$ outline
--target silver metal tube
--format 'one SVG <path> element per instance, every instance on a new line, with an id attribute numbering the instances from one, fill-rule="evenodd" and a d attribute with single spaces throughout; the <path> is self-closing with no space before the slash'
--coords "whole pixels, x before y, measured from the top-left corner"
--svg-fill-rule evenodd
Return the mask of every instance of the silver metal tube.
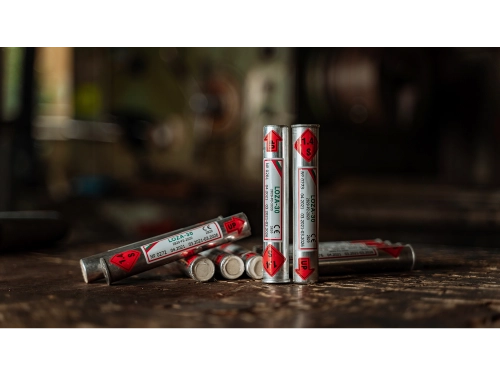
<path id="1" fill-rule="evenodd" d="M 375 240 L 341 241 L 327 242 L 320 242 L 318 245 L 318 264 L 320 276 L 325 276 L 341 274 L 353 274 L 365 272 L 376 272 L 399 271 L 411 270 L 415 267 L 416 256 L 412 246 L 409 244 L 393 243 L 377 239 Z M 263 251 L 261 246 L 257 246 L 252 249 L 258 253 Z M 289 260 L 293 263 L 292 259 Z"/>
<path id="2" fill-rule="evenodd" d="M 204 222 L 168 233 L 162 239 L 136 247 L 132 246 L 121 252 L 106 252 L 102 254 L 100 261 L 101 267 L 108 285 L 120 280 L 174 261 L 191 256 L 205 250 L 216 247 L 228 242 L 232 242 L 249 236 L 251 232 L 247 216 L 243 212 L 225 218 Z"/>
<path id="3" fill-rule="evenodd" d="M 182 271 L 188 276 L 197 281 L 204 282 L 208 281 L 212 279 L 215 273 L 215 266 L 212 260 L 211 260 L 206 257 L 199 254 L 196 254 L 190 257 L 181 259 L 175 262 Z"/>
<path id="4" fill-rule="evenodd" d="M 258 280 L 263 279 L 263 267 L 262 256 L 239 245 L 231 243 L 232 244 L 227 244 L 218 248 L 228 253 L 235 255 L 239 257 L 243 260 L 247 276 L 253 279 Z"/>
<path id="5" fill-rule="evenodd" d="M 178 230 L 146 239 L 130 244 L 129 244 L 87 257 L 80 259 L 80 264 L 83 278 L 86 283 L 90 283 L 104 278 L 104 274 L 100 265 L 100 259 L 105 254 L 117 254 L 130 249 L 140 248 L 143 245 L 158 241 L 170 236 L 174 233 L 179 233 L 189 228 L 183 228 Z M 219 215 L 218 217 L 207 221 L 205 223 L 224 218 Z"/>
<path id="6" fill-rule="evenodd" d="M 292 126 L 292 136 L 291 140 L 293 145 L 292 156 L 292 165 L 293 173 L 292 177 L 293 193 L 293 282 L 301 284 L 314 283 L 318 281 L 318 244 L 319 240 L 318 225 L 319 214 L 318 209 L 318 184 L 319 180 L 318 167 L 318 145 L 319 124 L 296 124 Z"/>
<path id="7" fill-rule="evenodd" d="M 369 272 L 380 272 L 406 270 L 412 270 L 415 264 L 415 254 L 411 245 L 405 244 L 378 243 L 370 241 L 364 241 L 362 242 L 327 242 L 319 244 L 319 271 L 320 275 L 346 274 L 354 273 Z"/>
<path id="8" fill-rule="evenodd" d="M 219 248 L 215 248 L 204 252 L 201 254 L 213 261 L 216 270 L 216 274 L 221 277 L 226 279 L 233 280 L 238 278 L 242 276 L 245 271 L 245 266 L 243 260 L 237 256 L 224 251 Z"/>
<path id="9" fill-rule="evenodd" d="M 289 127 L 284 125 L 266 125 L 263 130 L 263 242 L 265 251 L 263 255 L 263 283 L 289 283 L 289 209 L 289 152 L 290 148 Z"/>

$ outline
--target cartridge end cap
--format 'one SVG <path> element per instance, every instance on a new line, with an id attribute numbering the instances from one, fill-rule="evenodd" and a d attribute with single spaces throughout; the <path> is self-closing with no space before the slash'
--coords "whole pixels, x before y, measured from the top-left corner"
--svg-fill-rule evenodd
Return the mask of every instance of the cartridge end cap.
<path id="1" fill-rule="evenodd" d="M 110 275 L 108 267 L 104 259 L 102 258 L 100 258 L 100 262 L 101 268 L 103 272 L 105 278 L 108 285 L 111 285 Z"/>
<path id="2" fill-rule="evenodd" d="M 238 278 L 245 272 L 245 268 L 243 260 L 236 256 L 231 256 L 225 259 L 227 260 L 221 264 L 221 273 L 224 278 L 233 280 Z"/>
<path id="3" fill-rule="evenodd" d="M 85 283 L 89 283 L 86 267 L 84 262 L 83 259 L 80 259 L 80 264 L 81 270 Z"/>
<path id="4" fill-rule="evenodd" d="M 415 252 L 413 248 L 410 244 L 405 245 L 408 246 L 410 248 L 412 256 L 412 264 L 410 270 L 413 270 L 415 266 L 416 262 L 416 257 Z"/>
<path id="5" fill-rule="evenodd" d="M 212 261 L 208 259 L 204 258 L 206 259 L 202 259 L 195 264 L 193 268 L 193 273 L 195 276 L 197 281 L 204 282 L 210 280 L 214 275 L 215 271 L 215 267 Z"/>
<path id="6" fill-rule="evenodd" d="M 247 263 L 247 267 L 246 271 L 248 276 L 254 279 L 259 280 L 263 278 L 263 269 L 262 256 L 258 255 L 256 255 L 249 259 Z"/>

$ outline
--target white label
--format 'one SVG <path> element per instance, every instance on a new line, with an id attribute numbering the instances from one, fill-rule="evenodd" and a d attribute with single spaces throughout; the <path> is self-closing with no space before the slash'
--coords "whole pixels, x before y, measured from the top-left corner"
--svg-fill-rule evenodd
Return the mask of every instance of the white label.
<path id="1" fill-rule="evenodd" d="M 283 217 L 283 158 L 276 158 L 274 159 L 264 159 L 264 163 L 263 167 L 264 173 L 264 184 L 263 188 L 264 194 L 264 241 L 282 241 Z"/>
<path id="2" fill-rule="evenodd" d="M 299 235 L 298 238 L 299 242 L 298 247 L 299 250 L 313 250 L 317 249 L 317 230 L 318 226 L 317 205 L 317 167 L 308 167 L 306 168 L 298 168 L 298 231 Z"/>
<path id="3" fill-rule="evenodd" d="M 321 243 L 319 247 L 319 259 L 339 258 L 350 257 L 355 257 L 364 256 L 368 257 L 372 256 L 376 256 L 379 254 L 375 248 L 362 243 L 340 242 L 333 242 L 331 243 Z"/>
<path id="4" fill-rule="evenodd" d="M 220 226 L 215 221 L 180 233 L 152 243 L 140 247 L 144 253 L 147 263 L 155 262 L 164 259 L 180 252 L 192 249 L 209 242 L 222 238 L 222 234 Z"/>

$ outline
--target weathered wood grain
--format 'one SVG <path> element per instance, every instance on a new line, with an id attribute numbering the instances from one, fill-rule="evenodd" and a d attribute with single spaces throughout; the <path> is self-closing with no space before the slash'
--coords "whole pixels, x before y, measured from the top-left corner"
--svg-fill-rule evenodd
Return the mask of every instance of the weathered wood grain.
<path id="1" fill-rule="evenodd" d="M 78 259 L 118 246 L 113 243 L 102 243 L 94 246 L 72 246 L 65 249 L 50 249 L 31 252 L 0 255 L 0 327 L 249 327 L 315 327 L 319 328 L 342 327 L 500 327 L 500 250 L 488 248 L 466 248 L 417 244 L 413 244 L 417 257 L 416 270 L 399 273 L 378 273 L 336 276 L 321 276 L 318 284 L 306 286 L 292 284 L 272 285 L 248 279 L 232 281 L 219 280 L 205 283 L 198 283 L 182 275 L 170 273 L 164 266 L 125 280 L 116 285 L 107 286 L 104 281 L 85 285 L 80 272 Z M 241 242 L 250 245 L 257 243 L 258 238 Z"/>

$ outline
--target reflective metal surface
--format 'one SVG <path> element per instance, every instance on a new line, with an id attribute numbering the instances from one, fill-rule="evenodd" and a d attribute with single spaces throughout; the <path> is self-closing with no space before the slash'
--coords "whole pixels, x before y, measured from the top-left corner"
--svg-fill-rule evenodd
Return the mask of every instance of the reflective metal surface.
<path id="1" fill-rule="evenodd" d="M 318 138 L 320 125 L 314 124 L 294 124 L 292 128 L 292 150 L 293 222 L 293 282 L 303 284 L 314 283 L 318 281 L 318 252 L 319 232 L 318 197 L 319 168 L 318 159 L 319 146 Z"/>
<path id="2" fill-rule="evenodd" d="M 109 252 L 103 253 L 99 261 L 108 285 L 131 276 L 198 253 L 202 251 L 216 247 L 225 243 L 248 237 L 251 233 L 248 219 L 244 213 L 240 213 L 225 218 L 201 223 L 170 233 L 161 240 L 142 245 L 138 248 L 134 246 L 120 253 Z M 207 236 L 202 238 L 198 236 L 198 232 L 206 232 Z M 122 255 L 124 262 L 116 257 Z M 129 259 L 133 258 L 133 263 Z"/>
<path id="3" fill-rule="evenodd" d="M 290 153 L 289 127 L 284 125 L 265 125 L 263 131 L 263 243 L 266 250 L 263 254 L 263 275 L 262 282 L 267 283 L 286 283 L 290 282 L 288 261 L 289 255 L 289 185 Z"/>

